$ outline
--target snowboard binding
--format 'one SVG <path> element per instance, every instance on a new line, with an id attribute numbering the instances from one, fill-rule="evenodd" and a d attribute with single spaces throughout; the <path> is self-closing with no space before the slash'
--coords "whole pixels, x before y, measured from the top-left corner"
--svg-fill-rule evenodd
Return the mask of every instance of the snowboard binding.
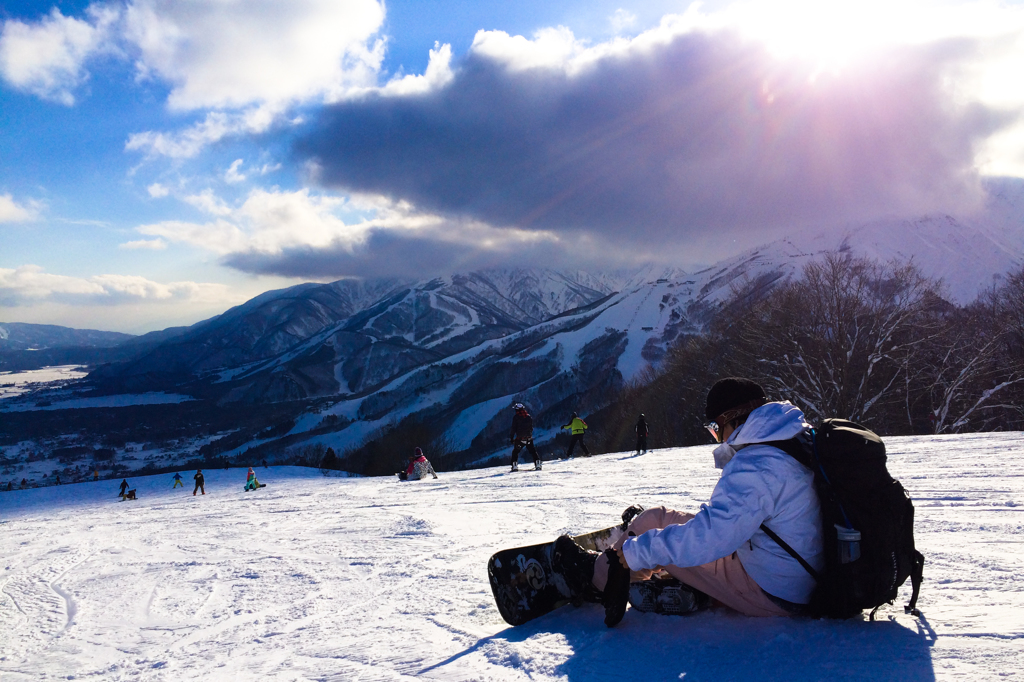
<path id="1" fill-rule="evenodd" d="M 642 612 L 658 613 L 668 615 L 688 615 L 709 608 L 711 604 L 711 598 L 704 593 L 691 587 L 672 577 L 664 578 L 657 577 L 649 580 L 632 583 L 629 590 L 629 603 L 635 609 Z"/>

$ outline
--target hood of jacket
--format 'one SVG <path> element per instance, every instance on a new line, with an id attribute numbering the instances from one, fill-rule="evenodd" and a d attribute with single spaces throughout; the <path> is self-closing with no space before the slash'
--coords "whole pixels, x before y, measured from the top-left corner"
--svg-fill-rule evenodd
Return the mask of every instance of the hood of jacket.
<path id="1" fill-rule="evenodd" d="M 737 451 L 749 445 L 774 441 L 787 440 L 812 427 L 806 420 L 801 410 L 787 401 L 768 403 L 752 411 L 745 422 L 734 431 L 726 442 L 719 445 L 713 452 L 716 469 L 721 469 L 730 461 Z"/>

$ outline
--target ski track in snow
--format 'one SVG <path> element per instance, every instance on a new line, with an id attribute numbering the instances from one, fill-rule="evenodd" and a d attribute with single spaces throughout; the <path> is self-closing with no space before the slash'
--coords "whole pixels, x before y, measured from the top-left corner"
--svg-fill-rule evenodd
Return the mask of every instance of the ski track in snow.
<path id="1" fill-rule="evenodd" d="M 504 467 L 442 474 L 437 480 L 402 483 L 393 478 L 324 478 L 314 471 L 285 467 L 258 470 L 266 489 L 243 493 L 244 469 L 205 471 L 208 495 L 193 497 L 187 489 L 171 490 L 171 475 L 129 479 L 141 499 L 121 502 L 113 480 L 0 494 L 0 680 L 100 679 L 105 680 L 678 680 L 881 680 L 1018 679 L 1024 666 L 1024 433 L 887 439 L 892 473 L 903 481 L 917 503 L 917 542 L 926 557 L 921 620 L 902 613 L 901 604 L 881 610 L 877 622 L 745 618 L 722 608 L 682 618 L 629 611 L 617 629 L 605 629 L 600 606 L 567 607 L 515 629 L 503 623 L 494 605 L 486 575 L 486 560 L 495 550 L 611 525 L 629 503 L 692 509 L 706 500 L 717 478 L 708 447 L 656 450 L 638 458 L 621 453 L 547 463 L 543 472 L 506 473 Z"/>

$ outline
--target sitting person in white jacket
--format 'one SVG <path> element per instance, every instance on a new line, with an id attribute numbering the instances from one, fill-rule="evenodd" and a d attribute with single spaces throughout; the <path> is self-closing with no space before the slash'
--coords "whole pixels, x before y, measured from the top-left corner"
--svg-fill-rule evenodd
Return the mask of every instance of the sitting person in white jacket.
<path id="1" fill-rule="evenodd" d="M 801 411 L 788 402 L 767 402 L 763 389 L 751 380 L 729 377 L 716 383 L 708 394 L 706 410 L 711 434 L 721 443 L 714 451 L 715 466 L 723 471 L 709 501 L 695 515 L 658 507 L 635 516 L 617 545 L 600 555 L 582 549 L 566 535 L 557 540 L 554 561 L 574 590 L 585 591 L 588 582 L 602 594 L 608 627 L 616 625 L 625 614 L 630 582 L 648 579 L 658 568 L 747 616 L 787 616 L 801 613 L 816 586 L 813 578 L 798 562 L 759 527 L 764 523 L 819 571 L 824 563 L 819 503 L 810 470 L 770 442 L 787 440 L 810 428 Z"/>

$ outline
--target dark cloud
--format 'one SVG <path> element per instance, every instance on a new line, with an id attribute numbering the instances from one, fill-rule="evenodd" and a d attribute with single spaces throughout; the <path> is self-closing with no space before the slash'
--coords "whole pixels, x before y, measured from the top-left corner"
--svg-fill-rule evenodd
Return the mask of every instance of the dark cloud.
<path id="1" fill-rule="evenodd" d="M 549 238 L 525 239 L 508 231 L 485 228 L 446 225 L 438 228 L 415 230 L 396 228 L 376 228 L 369 231 L 367 239 L 354 248 L 346 242 L 338 241 L 326 247 L 296 246 L 274 253 L 252 251 L 229 254 L 220 261 L 227 266 L 249 273 L 320 279 L 348 277 L 409 277 L 418 278 L 513 265 L 523 267 L 611 269 L 645 263 L 646 251 L 633 255 L 613 252 L 604 244 L 585 235 L 568 234 L 569 244 Z"/>
<path id="2" fill-rule="evenodd" d="M 811 74 L 776 62 L 760 46 L 727 33 L 678 35 L 670 43 L 602 59 L 576 76 L 544 68 L 515 71 L 471 52 L 446 88 L 426 95 L 388 98 L 376 95 L 324 108 L 294 150 L 299 160 L 317 162 L 324 185 L 349 191 L 373 192 L 412 201 L 419 209 L 506 226 L 589 232 L 607 240 L 631 242 L 654 253 L 660 245 L 720 234 L 771 231 L 815 222 L 842 223 L 887 215 L 956 210 L 977 199 L 980 192 L 974 165 L 975 145 L 1005 122 L 979 106 L 958 106 L 943 86 L 943 76 L 974 47 L 965 41 L 896 50 L 842 73 Z M 452 246 L 412 242 L 381 244 L 380 253 L 431 251 Z"/>

